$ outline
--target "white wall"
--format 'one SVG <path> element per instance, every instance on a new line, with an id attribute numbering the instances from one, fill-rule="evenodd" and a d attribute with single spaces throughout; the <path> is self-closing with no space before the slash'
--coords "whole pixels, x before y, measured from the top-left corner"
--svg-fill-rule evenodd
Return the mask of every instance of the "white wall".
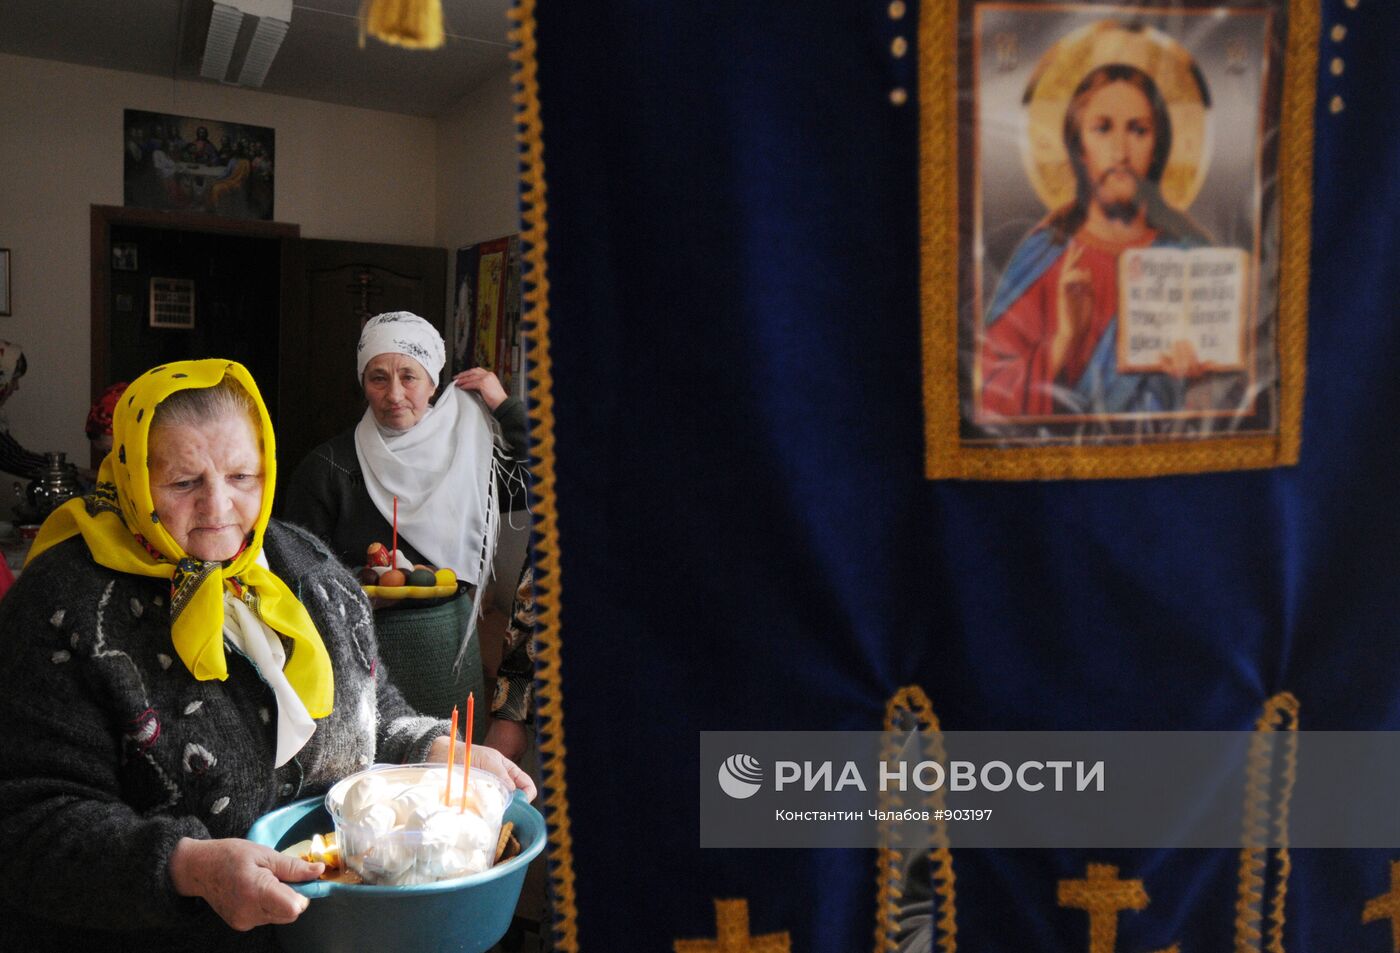
<path id="1" fill-rule="evenodd" d="M 300 225 L 303 237 L 436 246 L 449 251 L 449 315 L 457 247 L 518 232 L 518 159 L 510 67 L 488 76 L 452 109 L 435 120 L 296 99 L 219 85 L 184 81 L 0 54 L 0 247 L 12 251 L 12 317 L 0 317 L 0 338 L 21 343 L 31 365 L 19 391 L 1 410 L 18 441 L 34 451 L 61 449 L 82 466 L 89 454 L 82 428 L 89 402 L 90 272 L 89 205 L 123 205 L 123 110 L 128 108 L 269 126 L 276 130 L 275 219 Z M 497 562 L 502 600 L 506 608 L 524 552 L 526 532 L 503 527 Z"/>
<path id="2" fill-rule="evenodd" d="M 461 247 L 520 232 L 518 203 L 519 175 L 510 65 L 488 76 L 451 109 L 438 118 L 438 149 L 437 244 L 449 250 L 447 313 L 451 322 L 456 310 L 456 250 Z M 449 339 L 449 353 L 455 344 Z"/>
<path id="3" fill-rule="evenodd" d="M 511 67 L 507 66 L 489 76 L 438 120 L 438 155 L 437 244 L 449 251 L 448 316 L 455 313 L 456 248 L 520 232 L 518 199 L 519 173 Z M 502 522 L 496 558 L 496 605 L 504 612 L 509 612 L 517 578 L 528 546 L 528 524 L 526 514 L 520 513 Z M 516 387 L 523 393 L 523 380 Z"/>
<path id="4" fill-rule="evenodd" d="M 438 125 L 433 120 L 283 97 L 221 85 L 181 81 L 0 54 L 0 247 L 12 249 L 12 317 L 0 317 L 0 337 L 23 345 L 30 367 L 19 391 L 2 409 L 17 440 L 33 451 L 62 450 L 85 466 L 88 450 L 82 428 L 89 402 L 90 253 L 89 205 L 122 205 L 123 110 L 129 108 L 268 126 L 276 130 L 275 218 L 300 225 L 303 237 L 440 246 L 438 222 Z"/>
<path id="5" fill-rule="evenodd" d="M 511 69 L 508 65 L 487 77 L 462 100 L 438 119 L 437 154 L 438 183 L 436 243 L 454 254 L 457 247 L 513 234 L 520 230 L 517 195 L 519 178 Z"/>

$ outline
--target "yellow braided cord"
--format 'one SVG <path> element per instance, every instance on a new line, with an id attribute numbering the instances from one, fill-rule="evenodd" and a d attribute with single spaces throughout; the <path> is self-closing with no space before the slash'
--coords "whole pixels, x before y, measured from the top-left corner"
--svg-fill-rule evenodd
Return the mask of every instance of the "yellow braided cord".
<path id="1" fill-rule="evenodd" d="M 896 915 L 902 892 L 899 882 L 901 878 L 905 855 L 903 851 L 882 846 L 878 849 L 876 870 L 877 884 L 877 913 L 873 948 L 876 953 L 892 953 L 897 949 L 894 938 Z M 882 830 L 882 843 L 886 835 Z"/>
<path id="2" fill-rule="evenodd" d="M 509 14 L 515 25 L 512 30 L 517 137 L 521 150 L 522 211 L 525 270 L 524 332 L 529 370 L 529 396 L 533 453 L 533 527 L 538 539 L 535 548 L 537 625 L 537 705 L 540 719 L 539 750 L 549 842 L 549 868 L 554 900 L 554 948 L 562 953 L 578 953 L 577 909 L 565 767 L 566 755 L 563 714 L 560 615 L 562 591 L 556 493 L 554 416 L 549 338 L 545 173 L 536 53 L 534 0 L 519 0 Z"/>
<path id="3" fill-rule="evenodd" d="M 1251 741 L 1247 757 L 1242 832 L 1243 842 L 1239 858 L 1239 878 L 1236 905 L 1235 938 L 1235 953 L 1259 953 L 1261 935 L 1259 926 L 1264 884 L 1264 851 L 1255 845 L 1267 842 L 1266 803 L 1270 764 L 1258 735 Z"/>
<path id="4" fill-rule="evenodd" d="M 877 883 L 876 918 L 874 937 L 874 953 L 894 953 L 897 947 L 896 940 L 898 904 L 903 894 L 902 885 L 904 868 L 908 858 L 909 851 L 888 847 L 891 837 L 892 822 L 882 819 L 879 824 L 876 876 Z M 899 755 L 894 733 L 899 712 L 892 697 L 887 706 L 881 752 L 882 761 L 888 763 Z M 888 811 L 897 810 L 903 807 L 904 800 L 901 791 L 883 790 L 880 795 L 881 809 Z"/>
<path id="5" fill-rule="evenodd" d="M 1283 748 L 1282 784 L 1278 811 L 1275 817 L 1275 840 L 1280 846 L 1275 852 L 1277 863 L 1275 874 L 1275 887 L 1270 904 L 1268 935 L 1268 953 L 1285 953 L 1283 936 L 1288 878 L 1291 871 L 1291 857 L 1289 851 L 1289 812 L 1297 775 L 1299 704 L 1297 698 L 1286 692 L 1275 696 L 1266 707 L 1264 717 L 1279 730 L 1286 732 Z"/>
<path id="6" fill-rule="evenodd" d="M 1284 953 L 1283 934 L 1288 876 L 1291 870 L 1291 860 L 1287 846 L 1289 808 L 1297 771 L 1297 753 L 1298 701 L 1291 693 L 1285 692 L 1268 699 L 1257 722 L 1247 758 L 1245 791 L 1234 943 L 1236 953 L 1259 953 L 1262 936 L 1260 928 L 1265 898 L 1265 881 L 1270 853 L 1276 860 L 1269 908 L 1269 953 Z M 1273 770 L 1273 751 L 1277 748 L 1282 756 L 1281 782 L 1276 809 L 1270 810 Z M 1271 850 L 1267 846 L 1271 834 L 1280 846 Z M 1281 744 L 1271 744 L 1279 732 L 1286 734 Z"/>
<path id="7" fill-rule="evenodd" d="M 876 857 L 877 896 L 874 947 L 876 953 L 886 953 L 895 949 L 899 900 L 903 895 L 903 881 L 910 850 L 889 848 L 890 822 L 880 821 L 881 846 Z M 946 763 L 940 723 L 927 696 L 918 685 L 900 688 L 887 703 L 884 725 L 886 735 L 881 754 L 889 761 L 897 754 L 893 733 L 908 731 L 905 715 L 910 716 L 916 728 L 925 738 L 932 758 Z M 934 894 L 937 899 L 937 945 L 940 953 L 956 953 L 957 941 L 955 876 L 946 820 L 934 820 L 930 855 Z M 881 791 L 881 810 L 893 811 L 901 807 L 904 802 L 898 791 Z M 946 806 L 945 793 L 941 789 L 924 795 L 923 803 L 932 812 Z"/>

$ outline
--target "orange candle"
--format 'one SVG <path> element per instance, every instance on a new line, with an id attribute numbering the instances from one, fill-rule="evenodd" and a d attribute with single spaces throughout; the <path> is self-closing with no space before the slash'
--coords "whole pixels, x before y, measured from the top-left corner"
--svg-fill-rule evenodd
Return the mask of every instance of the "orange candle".
<path id="1" fill-rule="evenodd" d="M 466 705 L 465 737 L 464 782 L 460 809 L 459 813 L 464 812 L 466 807 L 471 766 L 471 756 L 474 710 L 474 693 L 469 693 Z"/>
<path id="2" fill-rule="evenodd" d="M 458 723 L 458 710 L 455 705 L 451 714 L 450 742 L 447 763 L 447 770 L 446 785 L 444 795 L 444 806 L 450 808 L 451 798 L 450 792 L 455 751 L 455 745 Z"/>
<path id="3" fill-rule="evenodd" d="M 390 569 L 397 569 L 397 496 L 393 496 L 393 520 L 392 535 L 391 560 Z"/>

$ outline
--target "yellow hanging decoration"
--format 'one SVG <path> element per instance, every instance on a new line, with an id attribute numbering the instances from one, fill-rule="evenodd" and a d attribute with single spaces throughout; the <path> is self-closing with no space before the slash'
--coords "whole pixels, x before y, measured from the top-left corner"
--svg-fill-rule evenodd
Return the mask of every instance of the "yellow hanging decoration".
<path id="1" fill-rule="evenodd" d="M 441 0 L 364 0 L 360 14 L 360 48 L 364 47 L 366 33 L 387 44 L 416 49 L 438 49 L 445 43 Z"/>

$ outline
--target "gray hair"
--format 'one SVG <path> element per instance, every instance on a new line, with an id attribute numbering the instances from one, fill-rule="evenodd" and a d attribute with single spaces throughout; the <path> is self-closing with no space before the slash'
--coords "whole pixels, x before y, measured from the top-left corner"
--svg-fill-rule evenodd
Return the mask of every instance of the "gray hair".
<path id="1" fill-rule="evenodd" d="M 235 380 L 226 376 L 220 383 L 211 387 L 180 390 L 170 395 L 157 405 L 151 421 L 151 429 L 179 426 L 199 427 L 217 420 L 243 415 L 253 424 L 255 433 L 261 433 L 261 416 L 253 397 Z"/>

